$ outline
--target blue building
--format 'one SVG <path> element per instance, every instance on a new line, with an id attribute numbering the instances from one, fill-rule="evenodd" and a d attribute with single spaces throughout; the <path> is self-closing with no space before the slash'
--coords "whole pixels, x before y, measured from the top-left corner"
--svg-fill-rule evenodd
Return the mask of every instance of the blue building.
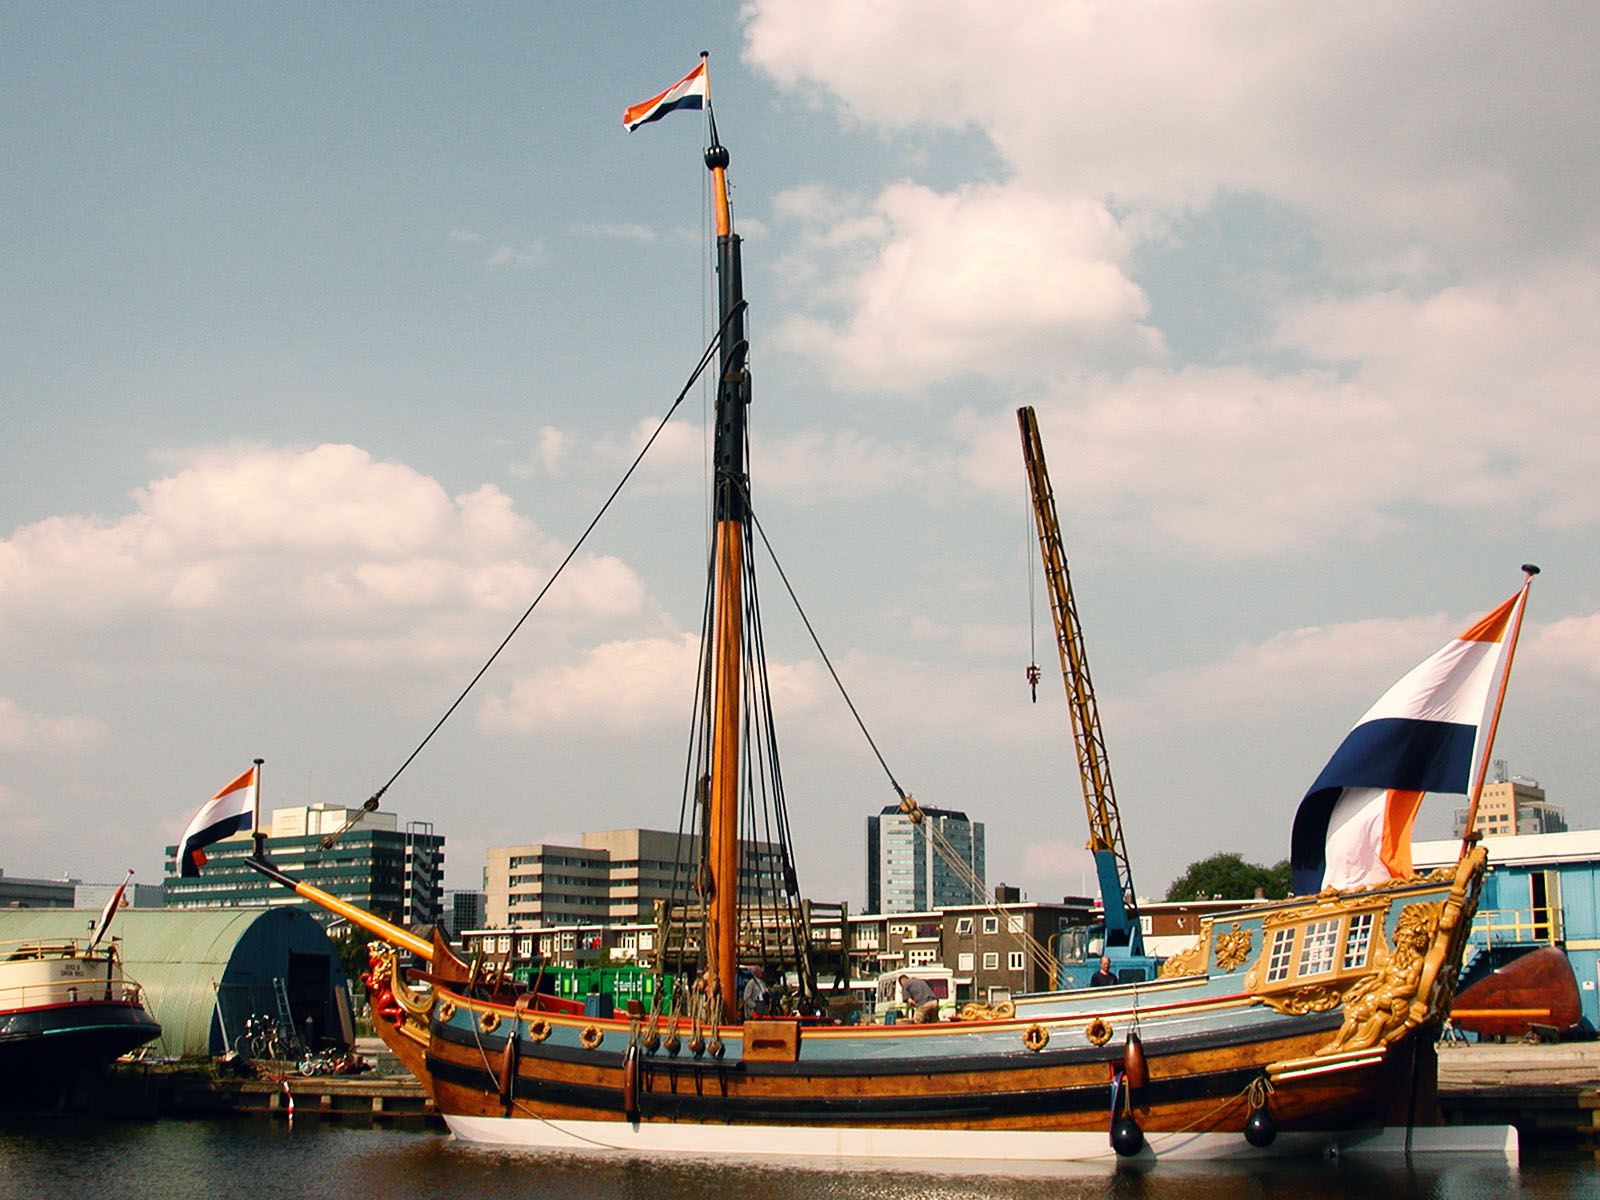
<path id="1" fill-rule="evenodd" d="M 1484 838 L 1490 865 L 1472 934 L 1472 945 L 1533 948 L 1557 944 L 1564 946 L 1578 983 L 1585 1024 L 1590 1033 L 1600 1030 L 1600 829 Z M 1412 856 L 1418 872 L 1457 861 L 1460 841 L 1415 843 Z"/>

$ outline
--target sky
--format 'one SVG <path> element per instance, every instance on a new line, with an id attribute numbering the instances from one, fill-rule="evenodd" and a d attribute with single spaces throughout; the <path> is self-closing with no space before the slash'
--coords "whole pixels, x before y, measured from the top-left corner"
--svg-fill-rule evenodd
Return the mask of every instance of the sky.
<path id="1" fill-rule="evenodd" d="M 751 4 L 195 6 L 142 3 L 0 8 L 0 657 L 0 868 L 10 875 L 158 882 L 164 853 L 202 802 L 259 756 L 266 807 L 360 803 L 399 771 L 383 808 L 447 837 L 447 887 L 477 887 L 487 846 L 573 840 L 584 830 L 677 827 L 706 548 L 706 392 L 698 388 L 513 643 L 424 750 L 404 765 L 567 554 L 683 385 L 715 325 L 703 121 L 682 113 L 628 135 L 620 112 L 676 81 L 707 50 L 750 301 L 752 498 L 781 564 L 893 776 L 924 805 L 963 810 L 987 826 L 988 878 L 1046 902 L 1090 887 L 1085 817 L 1023 478 L 1015 409 L 1037 409 L 1137 887 L 1150 896 L 1209 853 L 1282 860 L 1297 802 L 1350 726 L 1390 683 L 1520 586 L 1522 562 L 1540 565 L 1494 756 L 1542 785 L 1575 827 L 1595 827 L 1600 663 L 1600 72 L 1600 10 L 1590 3 L 1057 0 L 757 0 Z M 800 879 L 813 898 L 865 902 L 865 818 L 897 799 L 765 561 L 764 613 Z M 1426 805 L 1418 837 L 1448 836 L 1455 797 Z"/>

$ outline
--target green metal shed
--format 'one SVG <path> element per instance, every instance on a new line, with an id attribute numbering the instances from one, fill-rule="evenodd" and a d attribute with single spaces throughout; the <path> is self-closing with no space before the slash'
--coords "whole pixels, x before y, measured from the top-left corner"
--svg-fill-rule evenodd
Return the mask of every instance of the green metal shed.
<path id="1" fill-rule="evenodd" d="M 110 933 L 120 946 L 126 975 L 142 986 L 147 1010 L 162 1024 L 163 1036 L 151 1048 L 168 1058 L 217 1055 L 232 1047 L 252 1013 L 281 1017 L 285 1004 L 297 1033 L 316 1042 L 350 1040 L 350 1003 L 346 978 L 336 948 L 319 923 L 301 909 L 282 906 L 207 910 L 124 909 L 115 918 Z M 100 914 L 88 909 L 0 910 L 0 941 L 84 937 Z"/>

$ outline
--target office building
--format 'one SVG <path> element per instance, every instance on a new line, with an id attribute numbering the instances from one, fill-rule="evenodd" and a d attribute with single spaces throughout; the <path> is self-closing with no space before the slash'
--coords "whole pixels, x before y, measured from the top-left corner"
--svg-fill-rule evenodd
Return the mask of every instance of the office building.
<path id="1" fill-rule="evenodd" d="M 984 824 L 971 821 L 964 812 L 923 807 L 921 828 L 896 806 L 889 806 L 868 820 L 867 836 L 868 908 L 873 913 L 920 912 L 982 902 L 986 894 L 985 877 Z M 935 843 L 942 843 L 947 852 L 941 853 Z"/>
<path id="2" fill-rule="evenodd" d="M 82 881 L 69 878 L 53 880 L 35 879 L 8 875 L 0 868 L 0 908 L 73 908 L 75 904 L 75 891 Z"/>
<path id="3" fill-rule="evenodd" d="M 654 922 L 655 901 L 695 902 L 691 884 L 698 855 L 698 837 L 684 838 L 683 867 L 679 866 L 680 838 L 676 833 L 642 829 L 584 833 L 578 846 L 535 844 L 489 848 L 485 869 L 486 927 L 496 929 L 591 925 L 600 926 Z M 754 901 L 764 879 L 769 887 L 783 879 L 781 850 L 773 843 L 741 842 L 740 895 Z"/>
<path id="4" fill-rule="evenodd" d="M 1518 777 L 1505 779 L 1503 763 L 1496 763 L 1496 780 L 1483 785 L 1474 828 L 1489 837 L 1560 833 L 1568 830 L 1563 807 L 1547 802 L 1545 792 L 1536 781 Z M 1466 809 L 1457 809 L 1453 836 L 1459 838 L 1465 833 Z"/>
<path id="5" fill-rule="evenodd" d="M 396 815 L 376 810 L 351 823 L 361 811 L 321 804 L 279 810 L 272 813 L 266 845 L 267 857 L 286 874 L 408 928 L 432 926 L 443 916 L 444 838 L 435 834 L 431 822 L 411 822 L 399 830 Z M 167 846 L 163 893 L 167 908 L 214 908 L 247 905 L 296 905 L 304 907 L 326 926 L 338 919 L 251 869 L 245 862 L 253 847 L 250 834 L 240 834 L 207 848 L 207 861 L 198 878 L 180 878 L 176 872 L 176 846 Z M 338 834 L 334 847 L 323 849 L 323 838 Z"/>

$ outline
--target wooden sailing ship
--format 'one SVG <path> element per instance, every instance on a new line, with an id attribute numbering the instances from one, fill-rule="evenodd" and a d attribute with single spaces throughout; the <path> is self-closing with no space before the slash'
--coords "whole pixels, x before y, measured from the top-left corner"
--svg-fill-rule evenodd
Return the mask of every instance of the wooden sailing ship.
<path id="1" fill-rule="evenodd" d="M 793 931 L 788 962 L 741 941 L 740 817 L 762 802 L 786 825 L 764 695 L 764 669 L 753 595 L 752 512 L 746 458 L 747 374 L 740 250 L 727 200 L 727 155 L 710 120 L 706 155 L 715 209 L 719 310 L 713 537 L 694 769 L 689 775 L 685 843 L 705 848 L 689 866 L 679 933 L 684 956 L 661 955 L 656 969 L 681 972 L 670 1006 L 600 1017 L 537 990 L 520 990 L 459 959 L 442 941 L 400 929 L 257 862 L 257 868 L 375 934 L 369 992 L 384 1042 L 425 1085 L 456 1135 L 467 1140 L 592 1152 L 622 1150 L 938 1160 L 1108 1160 L 1120 1155 L 1208 1157 L 1310 1148 L 1434 1119 L 1434 1034 L 1449 1009 L 1486 862 L 1483 849 L 1469 843 L 1450 869 L 1254 906 L 1206 920 L 1197 944 L 1146 982 L 1021 996 L 993 1006 L 969 1005 L 953 1021 L 849 1026 L 825 1021 L 802 924 L 793 918 L 799 892 L 785 849 L 776 905 L 758 926 Z M 799 994 L 795 1015 L 740 1017 L 741 969 L 755 962 L 777 969 Z"/>

